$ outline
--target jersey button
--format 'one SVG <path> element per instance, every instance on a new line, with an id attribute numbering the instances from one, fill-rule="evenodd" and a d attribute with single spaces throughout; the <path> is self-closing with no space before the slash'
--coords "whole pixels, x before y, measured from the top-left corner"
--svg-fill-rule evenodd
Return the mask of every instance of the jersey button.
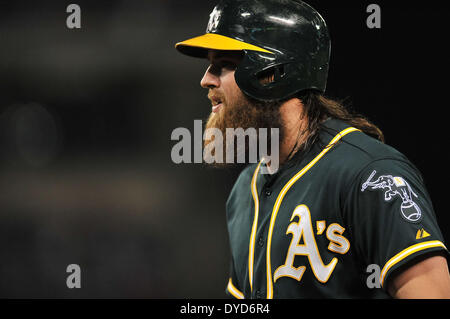
<path id="1" fill-rule="evenodd" d="M 255 293 L 255 298 L 258 299 L 263 299 L 263 295 L 261 291 L 257 290 Z"/>
<path id="2" fill-rule="evenodd" d="M 258 241 L 258 245 L 261 247 L 263 247 L 265 243 L 264 239 L 262 238 L 264 237 L 259 237 Z"/>
<path id="3" fill-rule="evenodd" d="M 264 193 L 266 197 L 269 197 L 272 193 L 273 192 L 269 189 L 265 189 L 265 192 Z"/>

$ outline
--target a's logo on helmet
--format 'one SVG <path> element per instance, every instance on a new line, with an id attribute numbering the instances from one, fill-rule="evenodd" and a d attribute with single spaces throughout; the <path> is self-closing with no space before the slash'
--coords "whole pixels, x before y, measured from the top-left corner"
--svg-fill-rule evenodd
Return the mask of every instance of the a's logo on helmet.
<path id="1" fill-rule="evenodd" d="M 215 9 L 211 12 L 210 17 L 207 28 L 207 33 L 214 31 L 217 29 L 220 19 L 221 15 L 221 11 L 216 8 L 213 8 Z"/>
<path id="2" fill-rule="evenodd" d="M 395 196 L 399 196 L 401 198 L 402 202 L 400 206 L 401 215 L 408 221 L 413 222 L 419 222 L 422 217 L 421 209 L 419 207 L 413 200 L 414 197 L 418 199 L 418 195 L 414 193 L 409 184 L 401 177 L 389 175 L 383 175 L 374 180 L 372 180 L 376 173 L 375 169 L 366 181 L 362 185 L 361 191 L 363 192 L 367 189 L 372 190 L 382 189 L 384 192 L 384 201 L 391 201 Z"/>

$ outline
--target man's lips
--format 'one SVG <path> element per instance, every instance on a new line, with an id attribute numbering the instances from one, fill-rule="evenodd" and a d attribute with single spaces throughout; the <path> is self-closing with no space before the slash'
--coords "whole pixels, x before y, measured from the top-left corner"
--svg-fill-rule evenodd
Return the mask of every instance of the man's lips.
<path id="1" fill-rule="evenodd" d="M 217 113 L 219 111 L 223 104 L 221 103 L 217 104 L 212 106 L 212 112 Z"/>
<path id="2" fill-rule="evenodd" d="M 212 112 L 217 113 L 223 105 L 222 99 L 218 96 L 208 96 L 212 104 Z"/>

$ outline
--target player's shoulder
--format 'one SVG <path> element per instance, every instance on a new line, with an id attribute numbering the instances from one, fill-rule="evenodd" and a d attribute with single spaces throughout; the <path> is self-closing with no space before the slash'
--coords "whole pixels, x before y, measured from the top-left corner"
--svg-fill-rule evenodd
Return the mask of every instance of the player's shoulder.
<path id="1" fill-rule="evenodd" d="M 379 160 L 389 160 L 409 162 L 406 156 L 398 150 L 359 130 L 357 130 L 343 136 L 337 143 L 330 153 L 334 157 L 342 159 L 341 164 L 345 166 L 353 167 L 361 165 L 366 165 L 371 162 Z M 350 125 L 342 121 L 335 119 L 329 119 L 324 125 L 322 136 L 324 140 L 331 139 L 335 136 L 337 136 L 350 127 Z"/>
<path id="2" fill-rule="evenodd" d="M 235 182 L 229 195 L 227 202 L 227 207 L 232 206 L 233 202 L 239 201 L 240 197 L 244 196 L 248 196 L 252 193 L 250 189 L 253 176 L 258 165 L 259 164 L 248 164 L 241 172 Z"/>
<path id="3" fill-rule="evenodd" d="M 245 185 L 248 186 L 251 182 L 254 174 L 259 163 L 253 163 L 245 166 L 245 167 L 241 172 L 236 180 L 236 181 L 233 188 L 237 188 L 241 187 Z"/>
<path id="4" fill-rule="evenodd" d="M 334 175 L 341 179 L 353 179 L 365 171 L 375 166 L 386 167 L 387 170 L 391 169 L 396 170 L 400 167 L 407 170 L 419 173 L 417 169 L 408 159 L 405 155 L 398 150 L 368 135 L 361 131 L 354 131 L 342 137 L 339 141 L 330 151 L 328 155 L 327 165 L 329 165 L 336 171 L 341 172 Z M 352 126 L 340 120 L 332 119 L 325 122 L 321 138 L 329 141 L 335 136 Z"/>

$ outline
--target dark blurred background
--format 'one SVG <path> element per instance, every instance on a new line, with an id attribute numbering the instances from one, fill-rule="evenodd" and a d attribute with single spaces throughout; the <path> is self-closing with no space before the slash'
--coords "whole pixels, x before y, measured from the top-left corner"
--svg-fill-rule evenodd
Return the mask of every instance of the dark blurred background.
<path id="1" fill-rule="evenodd" d="M 174 164 L 171 160 L 171 132 L 179 126 L 193 130 L 194 119 L 206 119 L 211 109 L 205 92 L 198 84 L 207 65 L 205 61 L 188 58 L 177 53 L 173 46 L 177 42 L 203 33 L 215 1 L 198 0 L 194 1 L 169 0 L 49 1 L 0 1 L 0 297 L 17 298 L 223 298 L 228 277 L 229 253 L 225 216 L 225 202 L 240 169 L 212 170 L 200 164 Z M 447 242 L 450 238 L 450 220 L 447 210 L 447 127 L 445 112 L 448 80 L 443 79 L 448 60 L 446 10 L 431 2 L 418 6 L 408 1 L 373 1 L 382 8 L 382 29 L 367 29 L 367 1 L 309 1 L 327 20 L 333 41 L 332 60 L 327 95 L 345 100 L 357 111 L 366 115 L 384 131 L 388 143 L 404 153 L 421 170 L 435 207 L 438 220 Z M 66 266 L 73 263 L 81 266 L 82 289 L 68 289 L 66 285 Z M 66 7 L 73 2 L 81 6 L 81 29 L 68 29 Z"/>

